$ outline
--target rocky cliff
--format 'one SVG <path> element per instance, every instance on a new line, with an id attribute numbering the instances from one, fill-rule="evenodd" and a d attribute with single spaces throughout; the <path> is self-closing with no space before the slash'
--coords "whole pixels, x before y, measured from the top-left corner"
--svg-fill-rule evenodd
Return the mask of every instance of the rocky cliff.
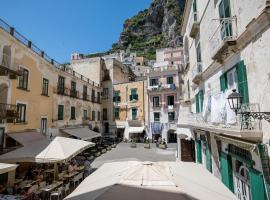
<path id="1" fill-rule="evenodd" d="M 124 24 L 123 30 L 117 43 L 113 44 L 111 51 L 124 50 L 128 49 L 137 51 L 137 53 L 145 56 L 150 59 L 154 59 L 154 53 L 156 48 L 173 47 L 179 46 L 182 42 L 182 39 L 180 35 L 180 31 L 182 15 L 184 8 L 185 0 L 153 0 L 149 8 L 143 11 L 141 11 L 135 16 L 131 18 L 126 20 Z"/>

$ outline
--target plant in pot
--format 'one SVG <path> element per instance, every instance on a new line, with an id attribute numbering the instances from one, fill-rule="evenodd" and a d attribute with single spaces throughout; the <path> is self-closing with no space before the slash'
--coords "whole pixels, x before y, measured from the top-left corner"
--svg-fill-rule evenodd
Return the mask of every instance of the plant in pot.
<path id="1" fill-rule="evenodd" d="M 144 148 L 150 149 L 150 144 L 149 139 L 146 139 L 145 143 L 144 144 Z"/>
<path id="2" fill-rule="evenodd" d="M 131 148 L 136 148 L 136 144 L 135 140 L 132 139 L 131 142 Z"/>

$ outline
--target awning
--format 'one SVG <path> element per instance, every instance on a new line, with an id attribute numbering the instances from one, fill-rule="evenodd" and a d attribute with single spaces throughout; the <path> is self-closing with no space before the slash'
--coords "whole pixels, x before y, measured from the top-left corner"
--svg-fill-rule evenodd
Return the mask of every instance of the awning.
<path id="1" fill-rule="evenodd" d="M 179 135 L 180 139 L 192 138 L 192 134 L 190 129 L 188 128 L 177 128 L 177 135 Z"/>
<path id="2" fill-rule="evenodd" d="M 10 163 L 19 162 L 25 162 L 48 163 L 55 163 L 64 162 L 69 160 L 81 152 L 90 147 L 95 145 L 93 143 L 70 138 L 60 137 L 55 137 L 52 141 L 48 140 L 44 140 L 36 142 L 7 153 L 0 156 L 0 161 L 5 162 L 12 162 Z"/>
<path id="3" fill-rule="evenodd" d="M 72 136 L 76 136 L 75 137 L 80 139 L 83 140 L 90 140 L 94 138 L 101 137 L 101 134 L 97 132 L 91 130 L 87 127 L 82 127 L 78 128 L 75 128 L 61 129 L 61 131 Z"/>
<path id="4" fill-rule="evenodd" d="M 47 138 L 41 134 L 37 132 L 33 131 L 29 132 L 25 132 L 15 133 L 8 133 L 7 135 L 18 142 L 19 143 L 24 146 L 31 144 L 35 142 L 47 140 Z"/>
<path id="5" fill-rule="evenodd" d="M 17 168 L 18 165 L 12 164 L 0 163 L 0 174 L 3 174 L 8 172 L 13 171 Z"/>
<path id="6" fill-rule="evenodd" d="M 142 133 L 144 131 L 145 127 L 129 127 L 129 134 Z"/>

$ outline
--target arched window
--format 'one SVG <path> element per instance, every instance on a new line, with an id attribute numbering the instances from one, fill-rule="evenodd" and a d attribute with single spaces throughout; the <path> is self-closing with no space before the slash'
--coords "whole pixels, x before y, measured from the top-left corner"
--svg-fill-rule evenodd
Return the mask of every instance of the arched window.
<path id="1" fill-rule="evenodd" d="M 8 68 L 10 68 L 11 64 L 11 48 L 8 46 L 4 46 L 3 50 L 3 54 L 2 65 Z"/>

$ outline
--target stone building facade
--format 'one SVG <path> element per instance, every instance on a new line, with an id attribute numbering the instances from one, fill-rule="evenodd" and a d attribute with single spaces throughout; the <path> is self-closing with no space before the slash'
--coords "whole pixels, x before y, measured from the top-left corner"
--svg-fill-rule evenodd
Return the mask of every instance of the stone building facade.
<path id="1" fill-rule="evenodd" d="M 246 115 L 236 115 L 230 106 L 227 99 L 234 89 L 243 96 L 243 103 L 240 112 L 252 112 L 269 111 L 269 77 L 269 47 L 270 28 L 269 1 L 264 0 L 248 1 L 232 1 L 228 0 L 210 1 L 203 1 L 189 0 L 186 4 L 182 30 L 184 49 L 184 83 L 183 87 L 184 95 L 180 105 L 178 125 L 178 156 L 181 161 L 195 161 L 201 164 L 215 176 L 219 178 L 240 199 L 266 199 L 265 186 L 269 188 L 268 175 L 269 165 L 265 164 L 268 159 L 267 148 L 269 144 L 269 122 L 252 118 Z"/>

